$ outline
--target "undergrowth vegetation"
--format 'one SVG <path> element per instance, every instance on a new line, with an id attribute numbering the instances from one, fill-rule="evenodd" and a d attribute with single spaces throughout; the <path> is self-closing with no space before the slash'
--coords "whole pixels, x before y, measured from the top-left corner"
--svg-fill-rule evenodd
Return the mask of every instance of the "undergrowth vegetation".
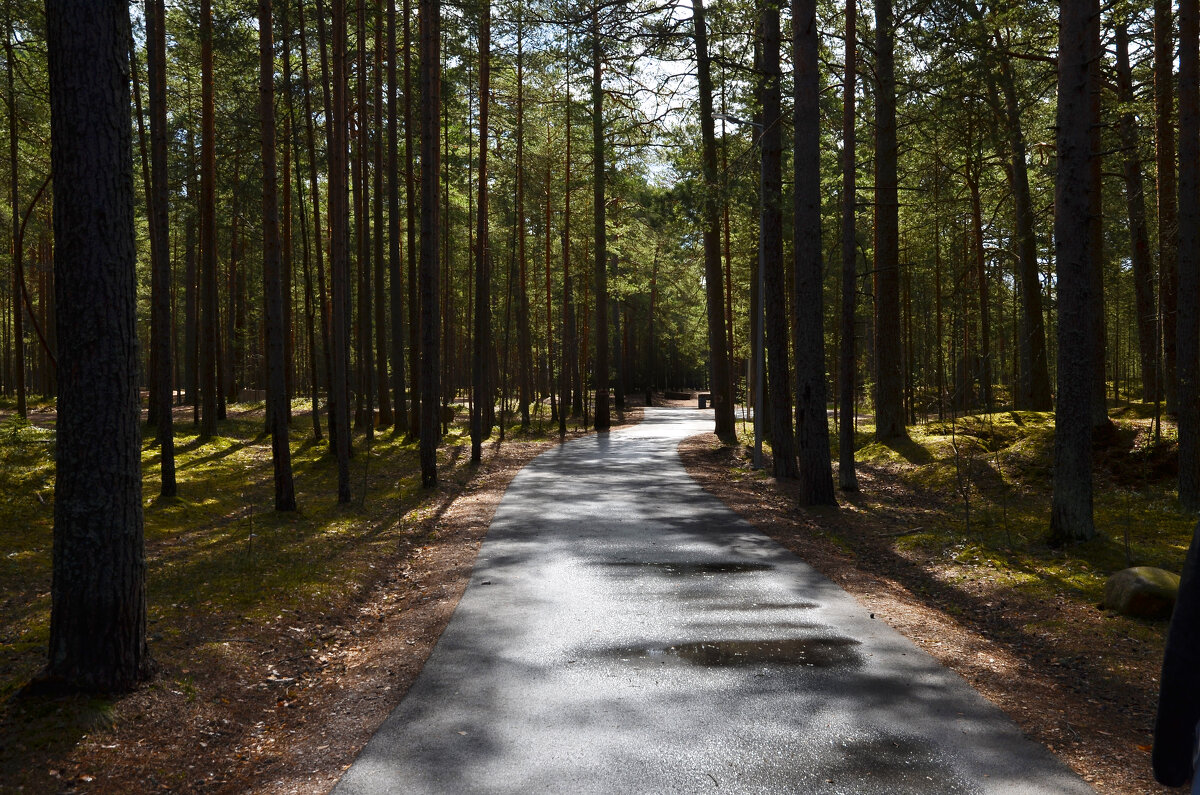
<path id="1" fill-rule="evenodd" d="M 273 489 L 270 438 L 264 431 L 262 404 L 232 404 L 217 436 L 201 441 L 194 426 L 181 416 L 175 423 L 178 498 L 159 499 L 158 452 L 150 430 L 143 429 L 143 499 L 147 559 L 148 629 L 151 652 L 165 672 L 148 686 L 196 694 L 189 671 L 233 666 L 239 639 L 281 614 L 325 614 L 340 608 L 381 574 L 375 567 L 425 543 L 437 533 L 437 514 L 447 506 L 446 497 L 463 489 L 477 470 L 469 465 L 470 441 L 462 410 L 448 426 L 439 451 L 439 490 L 421 489 L 417 442 L 385 429 L 368 441 L 364 432 L 354 434 L 351 504 L 336 504 L 336 466 L 325 441 L 314 443 L 307 414 L 297 400 L 293 422 L 292 459 L 299 511 L 279 514 L 272 510 Z M 0 779 L 16 786 L 22 778 L 22 759 L 32 752 L 53 757 L 65 752 L 86 733 L 110 722 L 113 702 L 102 698 L 14 699 L 14 695 L 44 666 L 49 630 L 54 471 L 54 431 L 13 417 L 0 422 L 0 579 L 4 584 L 0 605 Z M 517 442 L 557 439 L 557 424 L 537 416 L 527 433 L 511 427 L 505 438 Z M 52 416 L 31 417 L 52 427 Z"/>

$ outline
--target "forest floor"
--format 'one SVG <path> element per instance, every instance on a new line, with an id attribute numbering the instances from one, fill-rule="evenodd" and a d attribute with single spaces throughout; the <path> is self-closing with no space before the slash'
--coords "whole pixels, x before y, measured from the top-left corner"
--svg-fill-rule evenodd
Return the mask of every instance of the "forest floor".
<path id="1" fill-rule="evenodd" d="M 263 434 L 263 404 L 234 404 L 216 439 L 200 442 L 186 412 L 176 412 L 179 499 L 158 499 L 158 451 L 149 441 L 143 444 L 145 519 L 148 565 L 148 632 L 158 675 L 135 693 L 112 698 L 30 695 L 20 689 L 43 665 L 48 637 L 53 480 L 53 413 L 41 406 L 26 424 L 11 416 L 0 418 L 0 622 L 0 791 L 35 793 L 279 793 L 328 791 L 407 689 L 436 642 L 464 589 L 479 545 L 508 482 L 525 463 L 560 440 L 544 414 L 526 433 L 510 427 L 506 442 L 487 441 L 481 466 L 469 465 L 470 442 L 462 415 L 450 425 L 439 455 L 439 488 L 420 489 L 417 445 L 391 433 L 376 434 L 369 450 L 363 434 L 355 437 L 351 505 L 335 503 L 336 468 L 324 444 L 311 441 L 311 416 L 296 404 L 292 450 L 299 511 L 284 515 L 271 511 L 270 438 Z M 642 409 L 632 406 L 615 422 L 637 422 Z M 566 438 L 585 434 L 576 427 Z"/>
<path id="2" fill-rule="evenodd" d="M 800 510 L 795 482 L 779 481 L 750 467 L 750 448 L 721 446 L 711 435 L 690 438 L 679 447 L 689 471 L 711 493 L 857 597 L 876 614 L 962 676 L 1102 793 L 1166 792 L 1152 780 L 1149 759 L 1166 622 L 1126 618 L 1099 608 L 1106 576 L 1129 565 L 1153 565 L 1179 572 L 1197 518 L 1174 507 L 1175 429 L 1166 425 L 1156 442 L 1145 406 L 1114 410 L 1114 432 L 1095 446 L 1095 516 L 1101 538 L 1066 549 L 1046 547 L 1054 420 L 1051 414 L 1007 412 L 915 426 L 907 443 L 887 446 L 871 441 L 870 427 L 859 427 L 857 460 L 860 492 L 838 492 L 839 507 Z"/>

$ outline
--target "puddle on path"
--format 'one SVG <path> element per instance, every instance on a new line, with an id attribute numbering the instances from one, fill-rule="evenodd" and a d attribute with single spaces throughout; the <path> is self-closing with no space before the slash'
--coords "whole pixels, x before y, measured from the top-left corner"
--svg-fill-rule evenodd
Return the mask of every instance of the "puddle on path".
<path id="1" fill-rule="evenodd" d="M 850 638 L 831 636 L 789 639 L 706 641 L 654 647 L 630 647 L 610 649 L 602 652 L 602 656 L 639 666 L 680 665 L 733 668 L 775 666 L 827 668 L 860 666 L 863 660 L 856 648 L 861 642 Z"/>
<path id="2" fill-rule="evenodd" d="M 633 572 L 640 570 L 649 571 L 667 576 L 682 577 L 706 576 L 717 574 L 740 574 L 771 570 L 772 565 L 760 563 L 719 561 L 703 562 L 664 562 L 618 561 L 616 562 L 604 562 L 595 564 L 602 567 Z"/>

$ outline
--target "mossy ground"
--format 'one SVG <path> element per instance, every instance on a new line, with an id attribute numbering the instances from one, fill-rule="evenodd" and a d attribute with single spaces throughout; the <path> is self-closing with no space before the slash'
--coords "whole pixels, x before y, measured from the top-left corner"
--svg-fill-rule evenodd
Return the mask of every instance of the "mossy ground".
<path id="1" fill-rule="evenodd" d="M 439 451 L 440 490 L 421 489 L 417 443 L 385 428 L 368 441 L 364 432 L 356 432 L 351 470 L 353 501 L 345 506 L 336 503 L 336 466 L 325 441 L 314 442 L 306 404 L 295 402 L 291 449 L 299 511 L 274 512 L 270 437 L 263 432 L 262 404 L 232 404 L 217 436 L 201 441 L 188 415 L 175 415 L 178 498 L 160 499 L 159 454 L 151 429 L 143 428 L 143 496 L 147 558 L 148 630 L 151 652 L 164 671 L 149 687 L 173 689 L 195 699 L 197 686 L 189 672 L 218 669 L 229 664 L 230 641 L 282 614 L 324 614 L 346 604 L 373 580 L 377 561 L 396 558 L 397 550 L 416 549 L 437 530 L 435 513 L 446 505 L 437 495 L 465 486 L 475 471 L 469 464 L 470 442 L 462 412 L 448 427 Z M 58 759 L 89 732 L 112 724 L 114 699 L 81 697 L 25 698 L 18 692 L 44 665 L 49 628 L 55 433 L 11 416 L 0 424 L 0 569 L 0 775 L 5 787 L 29 783 L 36 792 L 45 789 L 47 770 L 29 770 L 30 759 Z M 506 439 L 517 442 L 557 438 L 557 429 L 544 414 L 525 432 L 510 427 Z"/>

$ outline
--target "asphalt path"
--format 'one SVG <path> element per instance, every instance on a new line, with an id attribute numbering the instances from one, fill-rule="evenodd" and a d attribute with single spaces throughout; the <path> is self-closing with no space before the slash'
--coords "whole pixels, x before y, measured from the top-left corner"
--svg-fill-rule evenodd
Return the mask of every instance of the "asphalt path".
<path id="1" fill-rule="evenodd" d="M 1090 788 L 966 684 L 801 560 L 752 528 L 688 477 L 675 450 L 680 439 L 711 429 L 711 413 L 688 409 L 649 409 L 639 425 L 570 442 L 541 455 L 514 478 L 495 516 L 463 598 L 417 681 L 335 788 L 337 795 L 380 793 L 881 793 L 1086 793 Z"/>

